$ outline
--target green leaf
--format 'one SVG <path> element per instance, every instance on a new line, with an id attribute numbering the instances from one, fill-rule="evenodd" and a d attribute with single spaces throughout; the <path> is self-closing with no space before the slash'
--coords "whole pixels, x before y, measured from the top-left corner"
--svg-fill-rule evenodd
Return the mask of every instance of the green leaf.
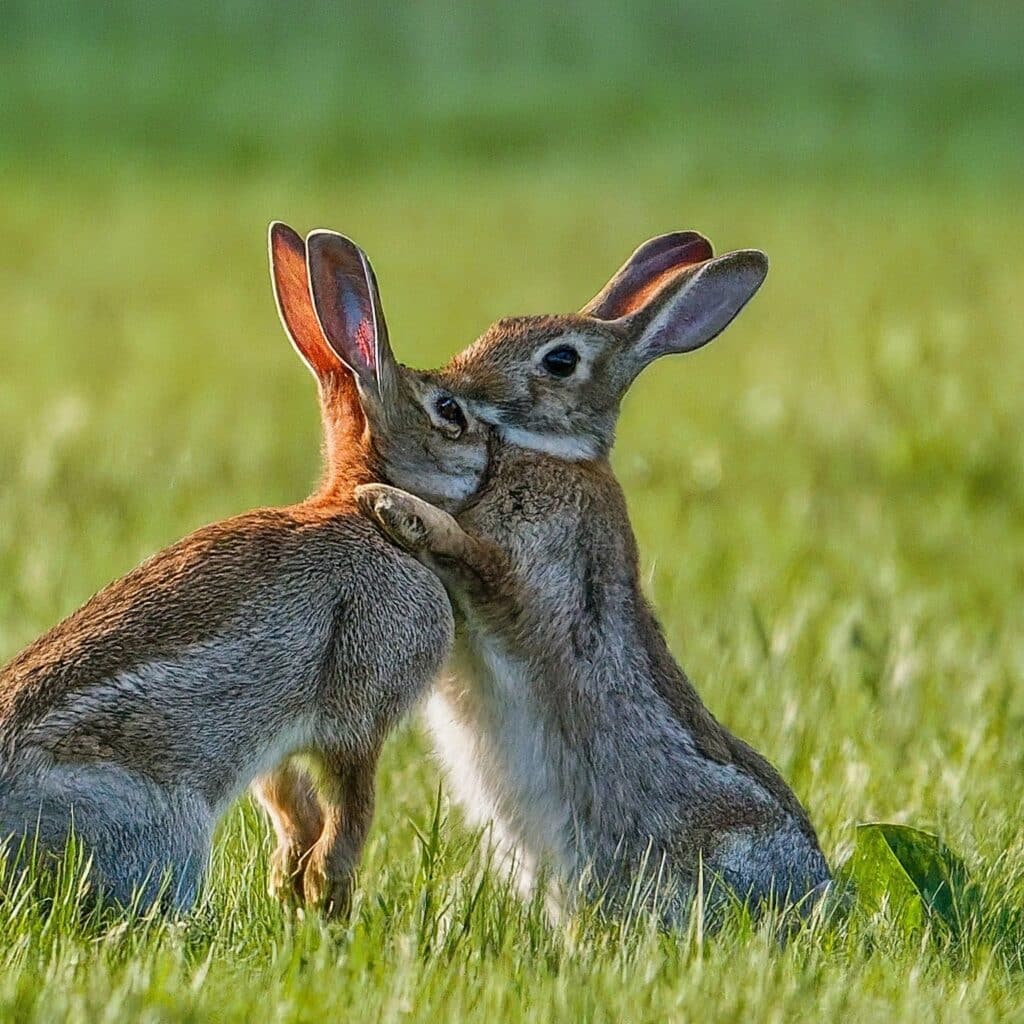
<path id="1" fill-rule="evenodd" d="M 873 913 L 886 906 L 894 918 L 909 930 L 919 928 L 925 921 L 938 922 L 951 929 L 957 930 L 963 921 L 969 878 L 964 862 L 937 836 L 912 827 L 887 823 L 870 823 L 858 825 L 854 853 L 837 872 L 837 877 L 855 887 L 858 906 Z"/>

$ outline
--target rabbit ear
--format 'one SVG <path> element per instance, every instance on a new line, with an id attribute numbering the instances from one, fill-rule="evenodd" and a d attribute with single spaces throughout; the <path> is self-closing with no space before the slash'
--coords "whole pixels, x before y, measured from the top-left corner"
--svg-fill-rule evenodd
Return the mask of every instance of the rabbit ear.
<path id="1" fill-rule="evenodd" d="M 700 264 L 694 269 L 669 276 L 643 304 L 615 322 L 629 341 L 628 355 L 634 375 L 661 355 L 692 351 L 709 342 L 727 326 L 756 292 L 766 277 L 769 263 L 764 253 L 756 250 L 745 250 L 727 254 Z"/>
<path id="2" fill-rule="evenodd" d="M 696 231 L 665 234 L 649 240 L 639 247 L 602 290 L 581 310 L 582 314 L 604 320 L 618 319 L 638 309 L 671 277 L 687 267 L 710 259 L 713 255 L 711 243 Z"/>
<path id="3" fill-rule="evenodd" d="M 319 380 L 342 368 L 340 360 L 325 340 L 314 310 L 309 288 L 306 264 L 306 247 L 301 237 L 285 223 L 274 221 L 269 226 L 269 249 L 272 283 L 279 316 L 294 347 L 307 366 Z"/>
<path id="4" fill-rule="evenodd" d="M 357 377 L 362 390 L 369 389 L 382 399 L 389 388 L 397 368 L 390 348 L 387 329 L 380 303 L 376 280 L 370 264 L 362 250 L 346 237 L 331 231 L 319 230 L 308 235 L 306 241 L 309 286 L 316 315 L 330 346 Z"/>

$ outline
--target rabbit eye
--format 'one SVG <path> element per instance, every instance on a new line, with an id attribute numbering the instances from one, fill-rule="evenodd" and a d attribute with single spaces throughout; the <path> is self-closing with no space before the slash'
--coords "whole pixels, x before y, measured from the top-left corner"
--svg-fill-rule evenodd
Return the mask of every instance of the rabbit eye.
<path id="1" fill-rule="evenodd" d="M 546 353 L 542 360 L 543 367 L 555 377 L 566 378 L 574 372 L 579 360 L 579 353 L 572 346 L 560 346 Z"/>
<path id="2" fill-rule="evenodd" d="M 458 402 L 449 396 L 440 396 L 435 403 L 435 411 L 442 420 L 456 428 L 459 434 L 466 429 L 466 421 L 465 416 Z"/>

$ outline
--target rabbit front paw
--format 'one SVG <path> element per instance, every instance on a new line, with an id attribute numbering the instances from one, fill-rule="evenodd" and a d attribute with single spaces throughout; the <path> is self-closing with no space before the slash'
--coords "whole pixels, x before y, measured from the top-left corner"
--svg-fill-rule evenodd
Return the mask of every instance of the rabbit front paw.
<path id="1" fill-rule="evenodd" d="M 381 484 L 370 484 L 356 487 L 356 500 L 363 514 L 377 524 L 392 541 L 411 552 L 419 551 L 426 546 L 429 531 L 423 514 L 424 510 L 435 511 L 428 504 L 402 490 Z"/>

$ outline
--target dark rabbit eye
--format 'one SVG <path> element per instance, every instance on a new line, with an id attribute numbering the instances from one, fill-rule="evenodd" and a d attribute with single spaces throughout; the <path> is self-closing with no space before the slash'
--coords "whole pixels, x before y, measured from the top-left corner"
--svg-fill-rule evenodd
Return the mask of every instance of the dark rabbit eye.
<path id="1" fill-rule="evenodd" d="M 435 401 L 435 409 L 439 417 L 446 422 L 457 428 L 460 433 L 466 429 L 466 420 L 460 405 L 451 396 L 442 396 Z"/>
<path id="2" fill-rule="evenodd" d="M 544 368 L 554 376 L 561 378 L 567 377 L 573 373 L 579 361 L 579 353 L 570 346 L 561 346 L 546 353 L 542 360 Z"/>

